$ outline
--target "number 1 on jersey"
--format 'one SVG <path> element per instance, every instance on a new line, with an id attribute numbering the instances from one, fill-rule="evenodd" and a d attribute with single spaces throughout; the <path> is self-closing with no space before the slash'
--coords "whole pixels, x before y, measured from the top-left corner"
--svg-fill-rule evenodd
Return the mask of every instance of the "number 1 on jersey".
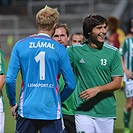
<path id="1" fill-rule="evenodd" d="M 35 58 L 36 63 L 37 62 L 40 61 L 40 80 L 45 80 L 45 60 L 44 62 L 45 58 L 45 52 L 40 52 Z"/>

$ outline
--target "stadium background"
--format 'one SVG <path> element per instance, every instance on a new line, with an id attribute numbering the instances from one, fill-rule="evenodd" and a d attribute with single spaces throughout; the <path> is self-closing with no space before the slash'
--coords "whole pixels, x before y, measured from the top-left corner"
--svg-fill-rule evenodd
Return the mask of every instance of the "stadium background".
<path id="1" fill-rule="evenodd" d="M 67 23 L 70 29 L 70 34 L 71 34 L 75 32 L 82 32 L 82 22 L 85 16 L 86 16 L 92 13 L 96 13 L 101 14 L 106 17 L 112 16 L 117 17 L 120 21 L 120 26 L 124 31 L 126 35 L 129 31 L 130 25 L 129 23 L 131 18 L 133 18 L 133 0 L 48 0 L 50 1 L 44 0 L 0 0 L 0 44 L 1 48 L 5 54 L 6 60 L 6 66 L 8 66 L 8 63 L 10 56 L 11 51 L 13 46 L 16 41 L 24 37 L 28 36 L 37 32 L 37 30 L 35 24 L 35 16 L 36 12 L 46 5 L 52 6 L 53 7 L 57 7 L 60 13 L 60 17 L 59 21 L 63 23 Z M 122 133 L 123 131 L 123 110 L 125 102 L 124 94 L 122 90 L 119 90 L 115 92 L 117 103 L 117 118 L 115 124 L 115 129 L 114 133 Z M 4 86 L 3 92 L 5 103 L 5 111 L 6 115 L 5 128 L 5 133 L 13 133 L 15 128 L 15 120 L 12 118 L 9 104 L 6 95 L 5 91 L 5 87 Z M 21 80 L 20 79 L 20 75 L 19 73 L 17 80 L 18 81 L 17 86 L 17 97 L 18 97 Z M 133 115 L 131 121 L 131 127 L 133 131 Z M 105 133 L 107 132 L 102 132 Z"/>

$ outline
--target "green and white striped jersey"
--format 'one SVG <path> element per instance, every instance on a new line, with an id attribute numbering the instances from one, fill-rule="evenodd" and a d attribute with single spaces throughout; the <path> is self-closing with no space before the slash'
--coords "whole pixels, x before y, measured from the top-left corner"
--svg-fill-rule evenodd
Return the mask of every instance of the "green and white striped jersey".
<path id="1" fill-rule="evenodd" d="M 124 60 L 124 63 L 126 64 L 124 64 L 126 68 L 132 72 L 133 72 L 133 37 L 126 37 L 123 42 L 122 47 L 120 49 L 120 53 Z M 124 81 L 128 81 L 131 80 L 127 78 L 125 74 L 124 76 Z"/>

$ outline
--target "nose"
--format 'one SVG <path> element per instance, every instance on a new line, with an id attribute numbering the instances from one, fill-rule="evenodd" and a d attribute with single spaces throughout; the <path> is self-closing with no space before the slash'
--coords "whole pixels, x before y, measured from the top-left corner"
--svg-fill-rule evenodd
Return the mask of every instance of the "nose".
<path id="1" fill-rule="evenodd" d="M 106 33 L 107 32 L 107 28 L 103 27 L 102 30 L 103 33 Z"/>
<path id="2" fill-rule="evenodd" d="M 58 36 L 58 40 L 61 40 L 61 36 Z"/>

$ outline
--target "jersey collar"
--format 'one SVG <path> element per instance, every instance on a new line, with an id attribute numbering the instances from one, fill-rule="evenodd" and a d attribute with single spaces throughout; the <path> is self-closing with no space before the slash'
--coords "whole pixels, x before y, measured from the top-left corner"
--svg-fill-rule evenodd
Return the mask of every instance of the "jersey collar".
<path id="1" fill-rule="evenodd" d="M 43 33 L 39 33 L 38 36 L 41 35 L 42 35 L 50 37 L 48 34 Z"/>

